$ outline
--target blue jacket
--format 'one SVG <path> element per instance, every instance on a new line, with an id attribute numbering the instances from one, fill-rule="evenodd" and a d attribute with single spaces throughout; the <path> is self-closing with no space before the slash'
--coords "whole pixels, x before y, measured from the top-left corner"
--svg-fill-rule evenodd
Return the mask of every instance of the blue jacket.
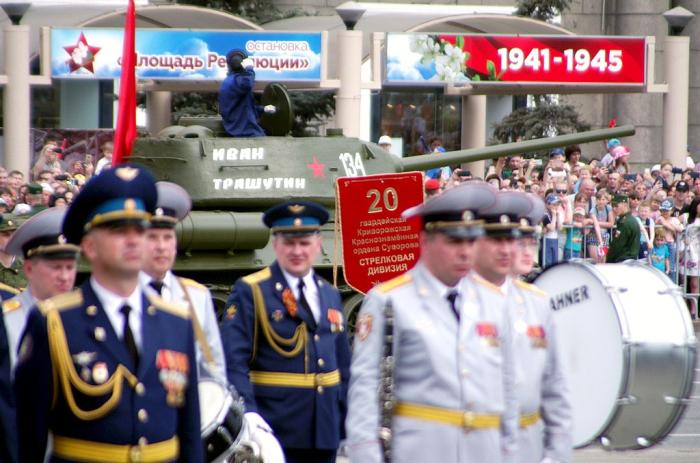
<path id="1" fill-rule="evenodd" d="M 12 394 L 10 358 L 8 338 L 5 327 L 3 313 L 0 308 L 0 437 L 0 462 L 13 462 L 17 461 L 17 439 L 15 421 L 14 401 Z"/>
<path id="2" fill-rule="evenodd" d="M 254 104 L 253 89 L 255 82 L 255 71 L 246 69 L 238 73 L 232 73 L 227 76 L 221 86 L 219 94 L 219 111 L 222 117 L 224 128 L 229 135 L 235 137 L 255 137 L 266 136 L 257 121 L 261 111 L 259 107 Z"/>
<path id="3" fill-rule="evenodd" d="M 336 449 L 344 434 L 344 424 L 350 357 L 349 345 L 342 317 L 342 305 L 338 290 L 321 278 L 315 275 L 320 301 L 321 316 L 314 331 L 311 327 L 316 325 L 310 315 L 299 307 L 294 317 L 288 309 L 292 294 L 278 264 L 274 263 L 271 267 L 237 281 L 227 302 L 227 315 L 222 325 L 222 337 L 226 359 L 228 379 L 245 400 L 246 410 L 258 413 L 270 424 L 282 447 L 304 449 Z M 249 375 L 251 371 L 258 372 L 305 373 L 305 367 L 308 373 L 328 373 L 338 370 L 340 374 L 339 384 L 325 387 L 293 387 L 252 384 Z M 290 340 L 302 324 L 308 328 L 307 346 L 292 357 L 281 355 L 271 344 L 255 314 L 252 288 L 258 285 L 264 300 L 267 325 L 279 336 Z M 340 315 L 340 323 L 332 324 L 331 319 Z M 283 351 L 288 352 L 293 346 L 283 347 Z"/>
<path id="4" fill-rule="evenodd" d="M 137 371 L 123 343 L 118 337 L 88 280 L 80 289 L 43 301 L 30 313 L 20 347 L 15 383 L 21 462 L 43 462 L 48 430 L 57 436 L 101 443 L 136 446 L 143 437 L 150 444 L 165 441 L 177 435 L 180 443 L 179 461 L 203 462 L 195 355 L 192 325 L 185 310 L 168 304 L 156 297 L 148 298 L 142 293 L 142 315 L 143 345 L 139 353 L 139 367 Z M 93 397 L 77 390 L 75 381 L 82 381 L 81 388 L 107 384 L 120 366 L 137 373 L 133 383 L 125 379 L 115 382 L 123 386 L 120 397 L 113 407 L 93 418 L 80 418 L 68 401 L 63 384 L 53 381 L 71 368 L 57 368 L 56 359 L 68 359 L 68 364 L 75 369 L 77 377 L 69 380 L 77 407 L 85 411 L 95 410 L 109 399 L 115 389 Z M 55 343 L 49 348 L 47 325 L 55 327 L 59 319 L 63 327 L 68 353 L 62 356 Z M 182 388 L 172 388 L 174 377 L 185 382 Z M 69 461 L 73 459 L 53 456 L 51 461 Z"/>

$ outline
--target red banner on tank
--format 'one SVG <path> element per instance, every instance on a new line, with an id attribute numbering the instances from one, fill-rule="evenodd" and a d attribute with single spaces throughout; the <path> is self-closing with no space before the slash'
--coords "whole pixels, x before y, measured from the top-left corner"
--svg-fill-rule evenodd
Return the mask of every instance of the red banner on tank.
<path id="1" fill-rule="evenodd" d="M 419 172 L 395 174 L 384 174 L 361 177 L 343 177 L 336 180 L 337 189 L 338 217 L 341 229 L 343 256 L 343 268 L 345 279 L 348 285 L 365 294 L 374 286 L 401 274 L 411 268 L 419 258 L 419 243 L 420 221 L 407 221 L 401 218 L 401 212 L 423 202 L 423 175 Z"/>

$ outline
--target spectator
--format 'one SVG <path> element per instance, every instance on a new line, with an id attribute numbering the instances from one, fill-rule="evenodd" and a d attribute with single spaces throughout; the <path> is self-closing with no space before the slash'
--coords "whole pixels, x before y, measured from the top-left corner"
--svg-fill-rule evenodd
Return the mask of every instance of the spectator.
<path id="1" fill-rule="evenodd" d="M 13 191 L 16 198 L 20 188 L 24 181 L 24 176 L 22 172 L 14 170 L 9 173 L 8 180 L 8 185 Z"/>
<path id="2" fill-rule="evenodd" d="M 674 217 L 678 217 L 683 214 L 687 214 L 689 211 L 689 205 L 691 201 L 690 194 L 690 187 L 688 183 L 684 181 L 678 181 L 675 186 L 675 191 L 673 197 L 673 207 L 671 215 Z"/>
<path id="3" fill-rule="evenodd" d="M 607 176 L 607 183 L 606 187 L 611 194 L 618 194 L 621 184 L 621 174 L 617 172 L 610 172 Z"/>
<path id="4" fill-rule="evenodd" d="M 94 169 L 94 175 L 98 175 L 103 169 L 107 169 L 111 168 L 112 159 L 113 151 L 113 141 L 108 141 L 103 143 L 101 147 L 102 156 L 97 162 L 97 164 Z M 92 162 L 92 159 L 86 157 L 86 161 Z M 83 171 L 78 173 L 86 174 L 85 170 L 83 165 Z"/>
<path id="5" fill-rule="evenodd" d="M 678 218 L 672 216 L 673 204 L 671 200 L 667 199 L 660 204 L 660 215 L 658 219 L 657 224 L 663 227 L 665 237 L 669 251 L 670 261 L 670 274 L 673 281 L 677 283 L 676 252 L 676 239 L 679 233 L 683 231 L 683 228 Z"/>
<path id="6" fill-rule="evenodd" d="M 571 172 L 574 172 L 574 168 L 580 167 L 584 165 L 584 163 L 580 162 L 581 154 L 581 148 L 577 145 L 570 145 L 565 148 L 564 153 L 566 162 L 564 167 Z"/>
<path id="7" fill-rule="evenodd" d="M 682 255 L 682 273 L 687 280 L 688 294 L 698 294 L 700 279 L 700 197 L 695 197 L 690 204 L 686 231 L 684 235 Z M 693 297 L 694 304 L 691 308 L 693 315 L 697 312 L 697 295 Z"/>
<path id="8" fill-rule="evenodd" d="M 640 233 L 638 222 L 629 212 L 629 199 L 623 195 L 615 195 L 613 198 L 613 211 L 616 217 L 615 228 L 611 237 L 611 242 L 605 262 L 612 263 L 621 262 L 631 259 L 637 259 L 639 252 Z"/>
<path id="9" fill-rule="evenodd" d="M 589 211 L 589 215 L 596 219 L 598 229 L 595 235 L 592 235 L 591 241 L 588 245 L 588 255 L 598 262 L 602 262 L 610 240 L 610 231 L 613 225 L 614 220 L 613 215 L 612 208 L 609 204 L 610 200 L 610 194 L 605 190 L 599 190 L 595 196 L 596 200 L 595 204 Z M 593 242 L 592 237 L 597 238 L 597 242 Z"/>
<path id="10" fill-rule="evenodd" d="M 47 171 L 51 172 L 51 169 L 56 168 L 62 171 L 64 167 L 58 156 L 61 151 L 56 140 L 48 140 L 42 149 L 38 158 L 35 164 L 32 168 L 32 175 L 34 179 L 38 179 L 40 173 Z"/>
<path id="11" fill-rule="evenodd" d="M 614 166 L 612 170 L 613 171 L 623 175 L 627 174 L 629 170 L 628 161 L 629 155 L 631 154 L 629 150 L 626 146 L 621 145 L 614 147 L 611 151 L 614 161 Z"/>
<path id="12" fill-rule="evenodd" d="M 543 258 L 541 264 L 542 268 L 546 268 L 557 263 L 559 259 L 558 238 L 563 226 L 564 220 L 564 213 L 559 196 L 551 193 L 545 197 L 546 211 L 543 221 L 544 232 L 543 235 Z"/>
<path id="13" fill-rule="evenodd" d="M 574 208 L 572 221 L 566 229 L 566 238 L 564 248 L 563 260 L 566 261 L 576 258 L 582 257 L 582 253 L 584 237 L 584 227 L 586 224 L 586 213 L 584 208 L 580 206 Z"/>
<path id="14" fill-rule="evenodd" d="M 8 185 L 9 176 L 7 171 L 4 167 L 0 166 L 0 188 L 6 188 Z"/>
<path id="15" fill-rule="evenodd" d="M 651 205 L 649 201 L 642 201 L 639 206 L 639 219 L 641 227 L 640 230 L 640 248 L 639 259 L 647 259 L 655 243 L 655 229 L 656 225 L 651 216 Z"/>
<path id="16" fill-rule="evenodd" d="M 426 179 L 424 187 L 425 191 L 426 199 L 431 197 L 436 196 L 441 192 L 440 182 L 435 179 Z"/>
<path id="17" fill-rule="evenodd" d="M 607 143 L 607 153 L 603 157 L 600 162 L 602 168 L 603 167 L 608 168 L 612 166 L 614 162 L 614 157 L 611 152 L 616 147 L 621 145 L 620 139 L 610 139 Z"/>
<path id="18" fill-rule="evenodd" d="M 485 179 L 486 182 L 500 190 L 501 188 L 501 179 L 498 175 L 494 174 L 490 174 L 492 175 L 488 175 Z"/>
<path id="19" fill-rule="evenodd" d="M 51 207 L 64 207 L 68 204 L 64 195 L 60 194 L 52 194 L 49 199 L 48 202 L 48 206 Z"/>
<path id="20" fill-rule="evenodd" d="M 655 235 L 654 244 L 650 253 L 651 265 L 668 275 L 670 274 L 670 255 L 666 241 L 664 237 L 663 228 L 659 227 L 658 233 Z"/>

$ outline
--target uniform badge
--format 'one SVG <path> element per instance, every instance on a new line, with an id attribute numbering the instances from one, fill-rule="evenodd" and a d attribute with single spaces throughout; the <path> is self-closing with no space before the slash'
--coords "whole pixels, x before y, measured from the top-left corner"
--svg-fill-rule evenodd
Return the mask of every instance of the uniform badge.
<path id="1" fill-rule="evenodd" d="M 331 325 L 331 332 L 335 333 L 344 331 L 344 326 L 342 313 L 338 310 L 334 309 L 328 309 L 327 317 Z"/>
<path id="2" fill-rule="evenodd" d="M 90 316 L 96 316 L 97 314 L 97 308 L 95 305 L 91 305 L 86 308 L 86 313 Z"/>
<path id="3" fill-rule="evenodd" d="M 103 384 L 108 380 L 109 376 L 109 372 L 107 366 L 105 362 L 97 362 L 93 367 L 92 371 L 92 375 L 93 379 L 96 384 Z"/>
<path id="4" fill-rule="evenodd" d="M 277 309 L 279 310 L 276 310 L 272 313 L 271 318 L 276 322 L 280 322 L 284 317 L 282 310 Z"/>
<path id="5" fill-rule="evenodd" d="M 478 335 L 482 340 L 483 343 L 487 345 L 492 347 L 496 347 L 500 346 L 500 342 L 498 338 L 498 331 L 496 325 L 492 323 L 486 322 L 480 322 L 476 324 L 476 330 Z"/>
<path id="6" fill-rule="evenodd" d="M 288 312 L 292 317 L 296 317 L 298 309 L 296 300 L 290 288 L 285 288 L 282 294 L 282 299 L 285 306 Z"/>
<path id="7" fill-rule="evenodd" d="M 156 361 L 156 366 L 159 371 L 159 378 L 166 391 L 166 400 L 167 404 L 173 407 L 180 407 L 184 404 L 185 392 L 188 380 L 189 364 L 189 360 L 187 355 L 177 351 L 161 349 L 157 352 Z"/>
<path id="8" fill-rule="evenodd" d="M 116 169 L 115 168 L 115 172 L 118 177 L 124 181 L 128 182 L 133 180 L 138 174 L 139 170 L 134 168 L 128 167 L 121 167 Z"/>
<path id="9" fill-rule="evenodd" d="M 547 341 L 545 337 L 545 333 L 544 328 L 540 325 L 532 325 L 527 327 L 527 334 L 531 341 L 531 346 L 534 348 L 547 348 Z"/>
<path id="10" fill-rule="evenodd" d="M 82 380 L 88 383 L 91 381 L 92 377 L 90 368 L 87 367 L 83 367 L 80 372 L 80 377 L 81 375 Z"/>
<path id="11" fill-rule="evenodd" d="M 373 316 L 370 314 L 361 314 L 357 320 L 355 335 L 360 341 L 366 340 L 371 333 L 372 329 L 373 321 Z"/>
<path id="12" fill-rule="evenodd" d="M 231 320 L 235 317 L 237 310 L 237 308 L 235 304 L 231 304 L 226 310 L 226 319 Z"/>
<path id="13" fill-rule="evenodd" d="M 281 291 L 283 288 L 282 284 L 280 282 L 276 282 L 275 284 L 275 288 L 277 291 Z"/>

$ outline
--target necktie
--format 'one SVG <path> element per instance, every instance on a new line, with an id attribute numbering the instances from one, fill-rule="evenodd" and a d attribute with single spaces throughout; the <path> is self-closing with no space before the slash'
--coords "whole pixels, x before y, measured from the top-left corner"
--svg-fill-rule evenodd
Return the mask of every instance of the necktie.
<path id="1" fill-rule="evenodd" d="M 304 293 L 304 288 L 305 286 L 304 281 L 301 277 L 298 284 L 299 298 L 299 302 L 301 306 L 307 313 L 310 317 L 313 325 L 309 327 L 315 332 L 316 326 L 316 322 L 307 300 Z"/>
<path id="2" fill-rule="evenodd" d="M 129 305 L 125 304 L 125 305 L 121 307 L 120 311 L 124 317 L 123 341 L 126 348 L 133 360 L 135 367 L 138 367 L 139 357 L 138 350 L 135 341 L 134 337 L 129 324 L 129 314 L 132 309 Z"/>
<path id="3" fill-rule="evenodd" d="M 447 299 L 454 314 L 458 322 L 460 319 L 460 314 L 458 309 L 456 305 L 456 300 L 459 294 L 456 290 L 452 290 L 447 294 L 446 299 Z"/>
<path id="4" fill-rule="evenodd" d="M 163 281 L 153 279 L 149 284 L 158 294 L 162 295 L 162 289 L 164 285 Z"/>

